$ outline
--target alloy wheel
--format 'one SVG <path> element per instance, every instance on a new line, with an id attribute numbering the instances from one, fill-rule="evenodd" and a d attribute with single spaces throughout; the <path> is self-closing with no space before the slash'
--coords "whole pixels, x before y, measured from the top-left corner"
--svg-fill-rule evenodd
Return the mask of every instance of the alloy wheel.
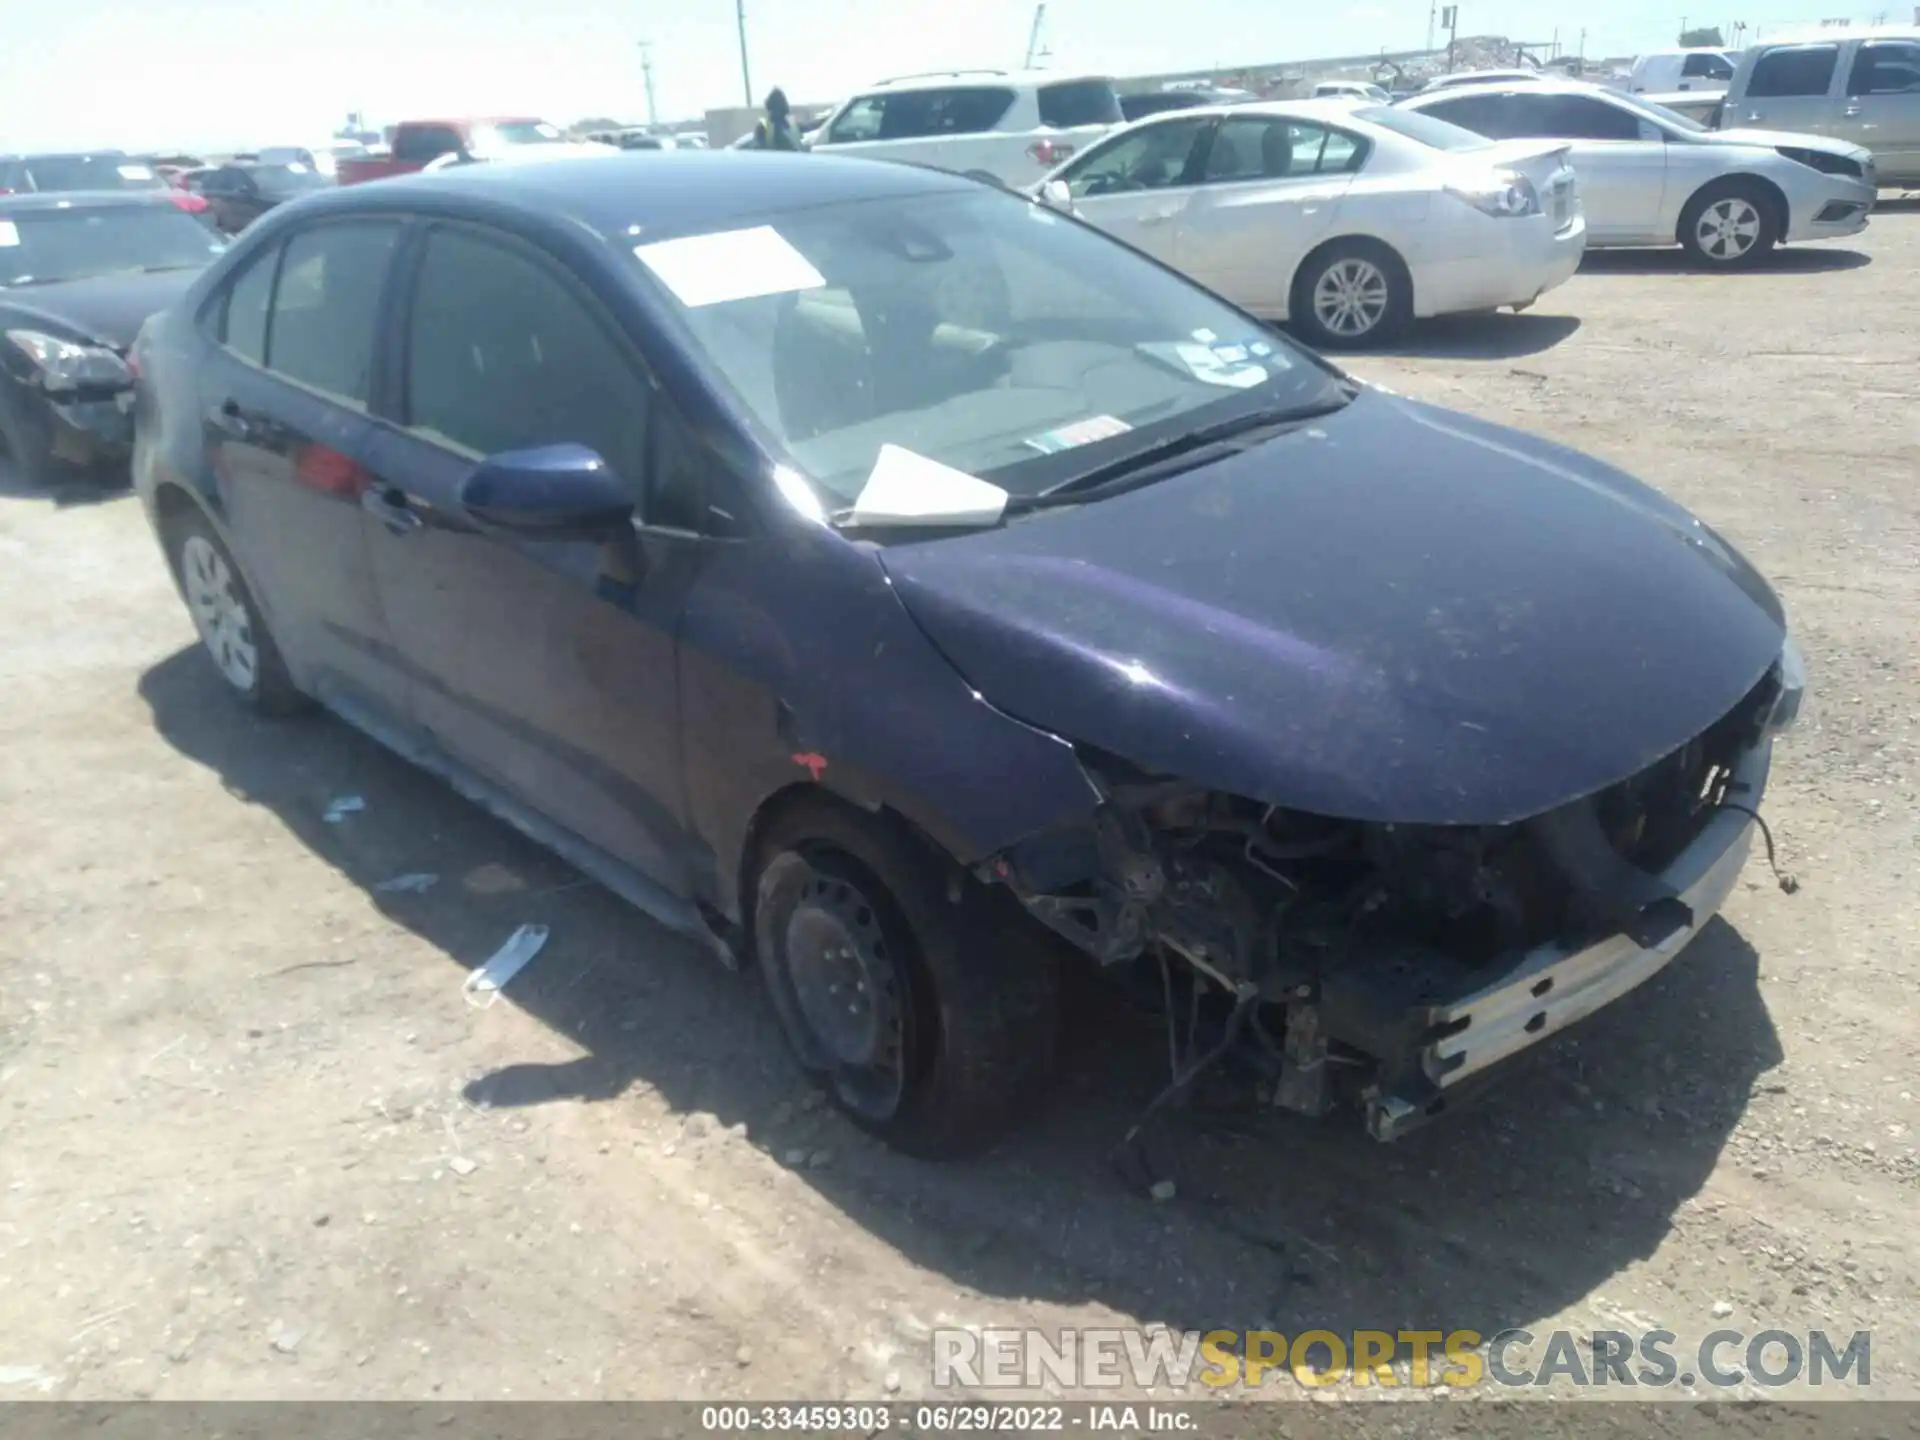
<path id="1" fill-rule="evenodd" d="M 1322 274 L 1314 286 L 1313 303 L 1316 318 L 1327 331 L 1344 339 L 1359 339 L 1379 326 L 1388 313 L 1391 292 L 1388 277 L 1378 265 L 1364 258 L 1351 256 L 1337 261 Z"/>
<path id="2" fill-rule="evenodd" d="M 190 535 L 181 548 L 182 587 L 199 636 L 224 677 L 238 692 L 251 693 L 259 677 L 260 657 L 253 631 L 252 621 L 228 562 L 212 542 L 200 535 Z"/>
<path id="3" fill-rule="evenodd" d="M 1711 259 L 1723 262 L 1736 261 L 1745 256 L 1759 240 L 1762 227 L 1762 219 L 1756 206 L 1748 200 L 1737 196 L 1730 196 L 1713 202 L 1701 214 L 1696 226 L 1696 235 L 1702 251 Z"/>

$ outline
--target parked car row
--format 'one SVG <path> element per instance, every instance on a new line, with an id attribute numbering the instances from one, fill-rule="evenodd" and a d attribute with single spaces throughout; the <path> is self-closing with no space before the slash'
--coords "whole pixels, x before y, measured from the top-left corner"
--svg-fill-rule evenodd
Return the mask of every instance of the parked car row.
<path id="1" fill-rule="evenodd" d="M 858 1125 L 915 1154 L 947 1155 L 991 1142 L 1043 1095 L 1065 967 L 1084 966 L 1177 1013 L 1174 1090 L 1231 1053 L 1238 1082 L 1307 1115 L 1352 1106 L 1384 1141 L 1450 1108 L 1505 1062 L 1656 974 L 1708 923 L 1737 882 L 1763 801 L 1774 737 L 1794 721 L 1806 681 L 1778 599 L 1715 531 L 1645 485 L 1566 449 L 1368 387 L 1196 282 L 1029 198 L 920 166 L 687 152 L 467 167 L 326 191 L 264 216 L 143 329 L 134 350 L 135 486 L 222 688 L 269 715 L 315 702 L 438 774 L 729 965 L 756 967 L 799 1064 Z M 1232 184 L 1376 187 L 1494 234 L 1562 230 L 1523 203 L 1567 186 L 1565 145 L 1505 140 L 1449 195 L 1408 147 L 1444 123 L 1416 112 L 1329 103 L 1161 117 L 1112 145 L 1183 126 L 1153 162 Z M 1093 177 L 1138 173 L 1094 146 L 1074 204 L 1103 199 Z"/>

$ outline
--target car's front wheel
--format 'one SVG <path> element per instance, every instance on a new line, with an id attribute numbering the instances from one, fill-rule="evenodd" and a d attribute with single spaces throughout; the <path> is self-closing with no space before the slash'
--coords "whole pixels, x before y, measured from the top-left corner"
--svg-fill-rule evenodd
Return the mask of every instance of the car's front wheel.
<path id="1" fill-rule="evenodd" d="M 853 1122 L 902 1151 L 934 1159 L 968 1153 L 993 1143 L 1038 1095 L 1050 1071 L 1056 1018 L 1056 972 L 1048 948 L 1029 939 L 1005 908 L 1006 899 L 960 871 L 905 825 L 827 804 L 807 804 L 774 819 L 756 848 L 762 858 L 753 892 L 754 949 L 774 1010 L 799 1063 Z"/>
<path id="2" fill-rule="evenodd" d="M 305 699 L 295 686 L 267 624 L 229 551 L 198 511 L 181 509 L 166 521 L 165 538 L 170 564 L 202 644 L 228 688 L 245 703 L 264 714 L 284 714 L 303 708 Z"/>
<path id="3" fill-rule="evenodd" d="M 1702 267 L 1719 270 L 1748 268 L 1762 260 L 1780 240 L 1780 228 L 1771 199 L 1758 185 L 1735 179 L 1706 187 L 1689 202 L 1682 214 L 1678 239 L 1691 258 Z"/>
<path id="4" fill-rule="evenodd" d="M 1296 279 L 1290 310 L 1294 327 L 1315 348 L 1355 348 L 1385 342 L 1401 331 L 1411 319 L 1413 302 L 1411 280 L 1403 262 L 1392 251 L 1377 243 L 1357 240 L 1337 243 L 1309 258 Z"/>

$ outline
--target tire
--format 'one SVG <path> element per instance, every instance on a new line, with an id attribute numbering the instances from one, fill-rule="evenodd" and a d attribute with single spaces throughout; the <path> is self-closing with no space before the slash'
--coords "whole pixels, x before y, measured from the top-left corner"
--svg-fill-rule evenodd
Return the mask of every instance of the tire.
<path id="1" fill-rule="evenodd" d="M 1402 332 L 1411 321 L 1413 302 L 1411 280 L 1403 261 L 1389 248 L 1374 241 L 1355 240 L 1338 242 L 1311 256 L 1296 278 L 1289 311 L 1292 325 L 1311 346 L 1320 349 L 1359 348 L 1386 342 Z"/>
<path id="2" fill-rule="evenodd" d="M 1749 269 L 1763 260 L 1781 239 L 1775 199 L 1762 187 L 1753 181 L 1734 179 L 1708 185 L 1695 195 L 1683 210 L 1676 238 L 1697 266 L 1718 271 Z"/>
<path id="3" fill-rule="evenodd" d="M 277 645 L 230 552 L 198 510 L 187 509 L 175 514 L 165 524 L 165 549 L 177 583 L 204 648 L 227 688 L 245 704 L 262 715 L 287 715 L 306 708 L 309 702 L 294 684 Z"/>
<path id="4" fill-rule="evenodd" d="M 973 880 L 903 823 L 815 802 L 777 816 L 755 848 L 752 916 L 754 955 L 786 1040 L 802 1067 L 854 1123 L 896 1149 L 930 1160 L 965 1155 L 991 1146 L 1038 1099 L 1052 1070 L 1059 983 L 1052 954 L 1026 933 L 1012 899 Z"/>

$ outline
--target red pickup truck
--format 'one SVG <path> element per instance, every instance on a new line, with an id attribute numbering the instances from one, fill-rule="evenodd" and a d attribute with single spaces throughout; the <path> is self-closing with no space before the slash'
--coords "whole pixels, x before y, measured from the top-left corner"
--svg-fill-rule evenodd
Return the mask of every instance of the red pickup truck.
<path id="1" fill-rule="evenodd" d="M 389 155 L 341 158 L 337 163 L 337 181 L 341 186 L 416 172 L 443 155 L 454 154 L 472 158 L 492 158 L 521 146 L 564 143 L 567 138 L 556 126 L 530 116 L 460 120 L 417 120 L 400 123 L 394 131 Z"/>

